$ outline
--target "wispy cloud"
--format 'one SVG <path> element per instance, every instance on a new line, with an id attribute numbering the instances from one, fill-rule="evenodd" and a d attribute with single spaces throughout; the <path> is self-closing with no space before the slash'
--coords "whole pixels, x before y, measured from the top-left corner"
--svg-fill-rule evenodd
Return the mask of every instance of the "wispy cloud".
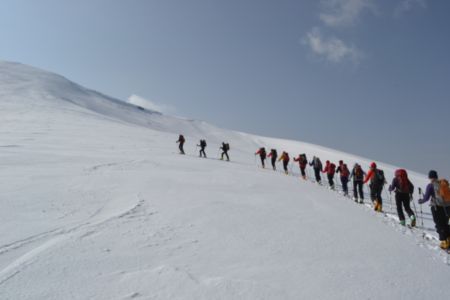
<path id="1" fill-rule="evenodd" d="M 399 16 L 412 10 L 417 7 L 424 8 L 428 7 L 427 6 L 427 0 L 402 0 L 398 5 L 395 10 L 394 14 L 396 15 L 394 16 Z"/>
<path id="2" fill-rule="evenodd" d="M 313 53 L 324 58 L 328 61 L 334 63 L 339 63 L 346 60 L 350 60 L 354 63 L 358 63 L 362 57 L 362 53 L 356 48 L 352 45 L 352 46 L 347 45 L 344 41 L 335 37 L 329 37 L 327 38 L 323 36 L 319 28 L 315 27 L 307 34 L 306 38 L 302 41 L 304 45 L 306 45 L 311 49 Z"/>
<path id="3" fill-rule="evenodd" d="M 320 20 L 326 25 L 332 27 L 344 27 L 353 25 L 360 17 L 362 13 L 366 11 L 370 11 L 375 12 L 375 5 L 372 0 L 322 0 L 321 3 L 322 11 L 319 15 Z"/>
<path id="4" fill-rule="evenodd" d="M 143 107 L 143 108 L 155 111 L 162 113 L 173 113 L 175 112 L 175 108 L 173 106 L 162 104 L 157 103 L 153 101 L 149 100 L 137 95 L 133 94 L 127 100 L 128 103 L 138 106 Z"/>

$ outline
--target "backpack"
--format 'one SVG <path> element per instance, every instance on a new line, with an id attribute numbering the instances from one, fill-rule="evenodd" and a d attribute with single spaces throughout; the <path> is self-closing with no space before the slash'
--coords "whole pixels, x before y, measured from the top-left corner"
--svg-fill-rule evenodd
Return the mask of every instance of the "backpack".
<path id="1" fill-rule="evenodd" d="M 384 171 L 382 170 L 376 169 L 375 174 L 373 178 L 373 183 L 377 186 L 382 186 L 384 185 L 386 180 L 385 179 Z"/>
<path id="2" fill-rule="evenodd" d="M 362 180 L 364 176 L 361 166 L 360 167 L 359 165 L 355 167 L 354 171 L 354 175 L 355 179 L 360 180 Z"/>
<path id="3" fill-rule="evenodd" d="M 330 174 L 335 174 L 336 169 L 336 165 L 333 163 L 331 163 L 329 167 L 330 168 L 329 171 Z"/>
<path id="4" fill-rule="evenodd" d="M 179 141 L 182 143 L 186 142 L 185 141 L 185 139 L 183 135 L 180 135 L 179 137 Z"/>
<path id="5" fill-rule="evenodd" d="M 395 178 L 397 179 L 399 186 L 399 192 L 402 193 L 407 194 L 411 193 L 410 189 L 410 185 L 406 170 L 402 169 L 398 169 L 400 170 L 396 170 L 395 174 Z"/>
<path id="6" fill-rule="evenodd" d="M 290 161 L 290 158 L 288 153 L 286 152 L 283 154 L 285 155 L 283 160 L 286 161 Z"/>
<path id="7" fill-rule="evenodd" d="M 272 158 L 275 159 L 278 157 L 277 151 L 274 149 L 271 150 Z"/>
<path id="8" fill-rule="evenodd" d="M 229 143 L 226 143 L 225 146 L 226 150 L 229 151 L 230 149 Z"/>
<path id="9" fill-rule="evenodd" d="M 437 205 L 443 207 L 449 207 L 450 205 L 450 188 L 448 180 L 444 179 L 439 179 L 441 180 L 438 180 L 433 184 L 435 192 L 435 200 Z"/>
<path id="10" fill-rule="evenodd" d="M 340 170 L 341 176 L 342 177 L 346 177 L 348 178 L 350 174 L 348 167 L 344 164 L 345 165 L 342 165 Z"/>
<path id="11" fill-rule="evenodd" d="M 300 157 L 300 162 L 303 164 L 307 164 L 307 159 L 306 154 L 301 154 Z"/>
<path id="12" fill-rule="evenodd" d="M 200 142 L 200 146 L 202 147 L 206 147 L 207 145 L 205 140 L 201 140 Z"/>
<path id="13" fill-rule="evenodd" d="M 319 158 L 316 158 L 314 162 L 314 168 L 318 169 L 322 169 L 322 164 Z"/>

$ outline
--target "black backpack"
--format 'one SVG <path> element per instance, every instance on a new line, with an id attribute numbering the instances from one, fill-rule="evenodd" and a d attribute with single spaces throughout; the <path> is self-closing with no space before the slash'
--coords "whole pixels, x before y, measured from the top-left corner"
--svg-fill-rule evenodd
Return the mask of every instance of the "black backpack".
<path id="1" fill-rule="evenodd" d="M 361 180 L 361 182 L 364 178 L 364 174 L 362 168 L 360 166 L 356 166 L 354 170 L 354 178 L 357 180 Z"/>
<path id="2" fill-rule="evenodd" d="M 307 164 L 307 159 L 306 154 L 301 154 L 300 156 L 300 160 L 298 160 L 302 163 Z"/>
<path id="3" fill-rule="evenodd" d="M 374 184 L 378 186 L 382 186 L 384 185 L 386 180 L 385 179 L 384 171 L 382 170 L 378 170 L 378 168 L 375 172 L 374 177 Z"/>
<path id="4" fill-rule="evenodd" d="M 230 147 L 228 143 L 227 143 L 223 146 L 225 146 L 225 150 L 228 151 L 230 150 Z"/>
<path id="5" fill-rule="evenodd" d="M 200 146 L 202 147 L 206 147 L 207 145 L 205 140 L 201 140 L 200 142 Z"/>

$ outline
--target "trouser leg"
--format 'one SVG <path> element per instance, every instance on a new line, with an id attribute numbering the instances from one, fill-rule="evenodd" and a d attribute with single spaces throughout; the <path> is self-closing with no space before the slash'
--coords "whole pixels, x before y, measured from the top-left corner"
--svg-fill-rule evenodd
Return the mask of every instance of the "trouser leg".
<path id="1" fill-rule="evenodd" d="M 404 221 L 405 219 L 404 212 L 403 214 L 403 209 L 402 204 L 403 206 L 403 201 L 402 197 L 398 194 L 397 193 L 395 197 L 397 210 L 398 216 L 400 221 Z"/>
<path id="2" fill-rule="evenodd" d="M 321 181 L 320 169 L 314 169 L 316 181 L 320 183 Z"/>
<path id="3" fill-rule="evenodd" d="M 407 194 L 403 200 L 403 205 L 405 209 L 405 210 L 409 217 L 414 216 L 416 215 L 414 213 L 410 206 L 411 201 L 410 197 L 411 196 Z"/>
<path id="4" fill-rule="evenodd" d="M 360 196 L 360 200 L 361 198 L 363 201 L 364 197 L 363 184 L 363 182 L 362 181 L 358 181 L 357 183 Z"/>
<path id="5" fill-rule="evenodd" d="M 436 231 L 439 235 L 439 239 L 442 241 L 446 240 L 449 237 L 450 233 L 450 229 L 448 223 L 448 218 L 445 212 L 443 207 L 437 206 L 433 206 L 431 209 L 432 214 L 434 222 L 435 222 Z"/>

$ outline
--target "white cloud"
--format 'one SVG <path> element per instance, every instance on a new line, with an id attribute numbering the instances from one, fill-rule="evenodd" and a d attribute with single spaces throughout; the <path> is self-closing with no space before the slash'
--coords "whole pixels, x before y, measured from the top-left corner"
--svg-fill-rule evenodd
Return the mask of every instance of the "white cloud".
<path id="1" fill-rule="evenodd" d="M 427 0 L 402 0 L 396 8 L 395 11 L 395 15 L 398 16 L 402 15 L 402 14 L 410 11 L 416 7 L 420 7 L 425 8 L 427 7 Z"/>
<path id="2" fill-rule="evenodd" d="M 307 35 L 307 37 L 303 40 L 303 44 L 308 46 L 315 54 L 323 57 L 327 60 L 334 63 L 339 63 L 347 59 L 357 64 L 362 57 L 362 53 L 357 49 L 353 46 L 349 46 L 343 41 L 335 37 L 324 38 L 319 28 L 313 28 Z"/>
<path id="3" fill-rule="evenodd" d="M 375 12 L 375 6 L 372 0 L 322 0 L 321 4 L 323 11 L 319 16 L 322 22 L 327 25 L 331 27 L 341 27 L 350 26 L 354 24 L 360 17 L 363 12 L 367 10 Z"/>
<path id="4" fill-rule="evenodd" d="M 140 96 L 133 94 L 127 100 L 128 103 L 145 108 L 146 109 L 156 111 L 162 113 L 170 113 L 175 111 L 174 107 L 167 105 L 156 103 L 150 100 L 144 98 Z"/>

